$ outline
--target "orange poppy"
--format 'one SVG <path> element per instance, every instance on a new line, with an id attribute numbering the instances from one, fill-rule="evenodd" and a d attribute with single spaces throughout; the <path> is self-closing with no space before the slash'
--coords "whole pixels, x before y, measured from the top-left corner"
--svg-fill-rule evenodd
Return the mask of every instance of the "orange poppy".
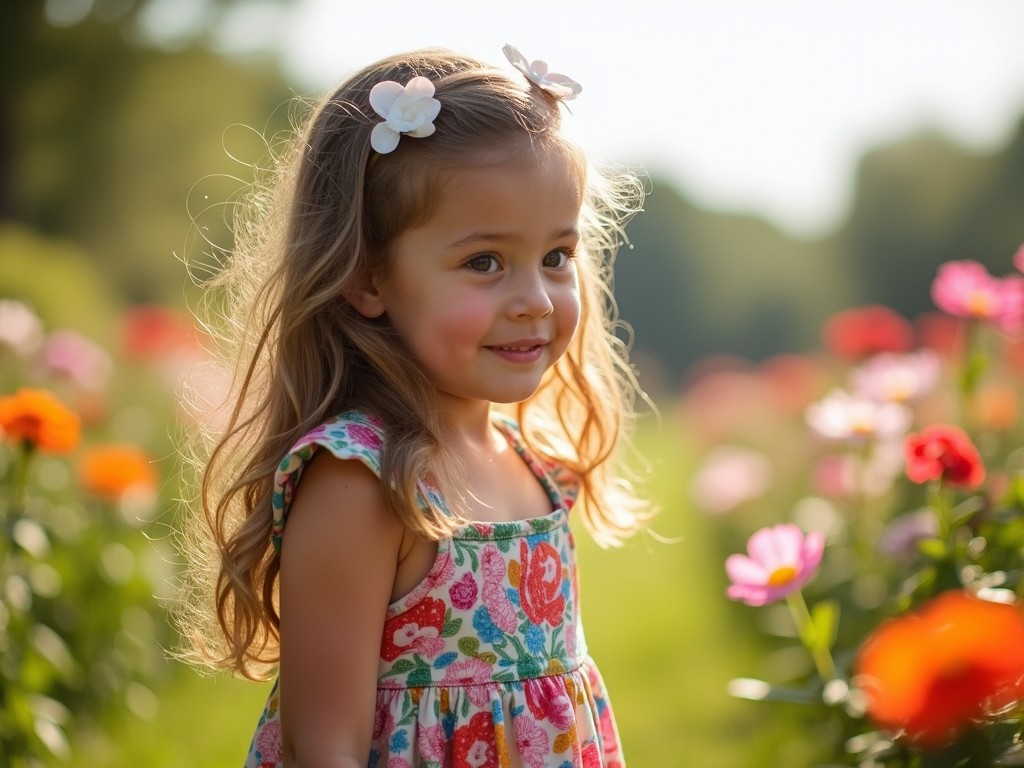
<path id="1" fill-rule="evenodd" d="M 884 622 L 861 647 L 855 666 L 855 681 L 868 697 L 868 716 L 882 728 L 904 732 L 909 740 L 931 749 L 949 742 L 978 720 L 986 718 L 1024 698 L 1024 612 L 1019 604 L 994 602 L 959 591 L 949 591 L 923 605 L 918 611 Z"/>
<path id="2" fill-rule="evenodd" d="M 53 394 L 45 390 L 22 388 L 13 395 L 0 397 L 0 436 L 11 442 L 24 442 L 44 452 L 57 454 L 70 452 L 78 445 L 81 429 L 79 416 L 60 402 Z"/>
<path id="3" fill-rule="evenodd" d="M 152 489 L 156 486 L 157 475 L 148 456 L 138 446 L 128 445 L 107 445 L 90 448 L 84 453 L 79 464 L 79 474 L 83 486 L 88 492 L 117 501 L 125 492 L 135 489 Z"/>

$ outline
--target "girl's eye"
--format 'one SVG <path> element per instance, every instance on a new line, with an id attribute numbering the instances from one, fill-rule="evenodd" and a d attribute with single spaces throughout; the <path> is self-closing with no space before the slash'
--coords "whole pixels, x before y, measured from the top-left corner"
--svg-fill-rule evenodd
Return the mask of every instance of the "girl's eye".
<path id="1" fill-rule="evenodd" d="M 472 258 L 465 264 L 470 270 L 485 273 L 489 273 L 497 271 L 499 265 L 496 257 L 489 254 L 484 254 Z"/>
<path id="2" fill-rule="evenodd" d="M 560 269 L 566 267 L 573 254 L 569 249 L 557 249 L 546 254 L 543 260 L 543 266 L 546 268 Z"/>

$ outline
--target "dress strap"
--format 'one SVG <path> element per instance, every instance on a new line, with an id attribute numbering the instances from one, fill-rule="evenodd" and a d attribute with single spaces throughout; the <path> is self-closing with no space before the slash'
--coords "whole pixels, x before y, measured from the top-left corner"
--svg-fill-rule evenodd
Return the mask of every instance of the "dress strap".
<path id="1" fill-rule="evenodd" d="M 556 504 L 560 504 L 567 510 L 571 509 L 579 493 L 580 481 L 578 474 L 569 469 L 563 464 L 554 460 L 538 456 L 527 446 L 517 421 L 503 414 L 495 413 L 494 418 L 496 424 L 520 456 L 542 483 Z"/>
<path id="2" fill-rule="evenodd" d="M 290 505 L 304 469 L 319 449 L 325 448 L 338 458 L 360 461 L 380 478 L 381 472 L 381 452 L 384 442 L 384 423 L 376 417 L 359 411 L 351 411 L 343 414 L 315 428 L 298 440 L 282 460 L 275 474 L 272 496 L 273 525 L 272 539 L 275 550 L 280 552 L 283 532 Z"/>

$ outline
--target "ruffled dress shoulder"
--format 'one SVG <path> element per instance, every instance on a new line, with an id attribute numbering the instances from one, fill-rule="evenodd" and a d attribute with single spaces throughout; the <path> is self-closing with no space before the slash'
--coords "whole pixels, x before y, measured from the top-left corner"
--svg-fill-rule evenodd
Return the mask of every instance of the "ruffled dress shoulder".
<path id="1" fill-rule="evenodd" d="M 552 509 L 546 516 L 511 522 L 466 524 L 440 543 L 434 566 L 418 586 L 388 607 L 378 663 L 376 706 L 372 744 L 366 761 L 369 768 L 519 768 L 621 768 L 623 764 L 618 733 L 603 681 L 589 655 L 580 619 L 575 545 L 567 520 L 577 490 L 570 474 L 529 454 L 514 421 L 500 417 L 496 424 L 547 491 Z M 278 548 L 286 527 L 287 511 L 304 468 L 317 451 L 325 449 L 340 459 L 359 460 L 380 476 L 380 451 L 387 437 L 382 422 L 363 413 L 349 412 L 319 427 L 300 439 L 281 463 L 275 479 L 273 537 Z M 257 725 L 245 768 L 275 768 L 281 765 L 280 696 L 276 682 Z M 436 492 L 423 485 L 422 497 Z M 337 514 L 344 514 L 344 503 L 339 501 Z"/>

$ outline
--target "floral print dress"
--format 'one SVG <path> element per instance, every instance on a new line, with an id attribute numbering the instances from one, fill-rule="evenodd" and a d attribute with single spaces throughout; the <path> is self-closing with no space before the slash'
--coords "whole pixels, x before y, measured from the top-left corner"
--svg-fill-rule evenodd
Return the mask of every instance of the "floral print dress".
<path id="1" fill-rule="evenodd" d="M 548 516 L 506 523 L 469 523 L 441 542 L 432 569 L 415 589 L 389 606 L 380 650 L 373 742 L 366 763 L 372 768 L 622 768 L 623 764 L 617 730 L 601 677 L 588 655 L 581 624 L 574 544 L 567 520 L 577 486 L 557 467 L 541 463 L 527 451 L 514 422 L 501 417 L 497 425 L 546 489 L 554 509 Z M 325 448 L 339 458 L 360 460 L 379 476 L 384 425 L 366 414 L 351 411 L 313 430 L 296 444 L 279 466 L 274 489 L 274 541 L 279 548 L 288 508 L 304 467 L 318 449 Z M 245 768 L 264 768 L 281 765 L 279 688 L 275 682 L 252 742 Z M 420 493 L 440 502 L 433 490 L 423 486 Z"/>

